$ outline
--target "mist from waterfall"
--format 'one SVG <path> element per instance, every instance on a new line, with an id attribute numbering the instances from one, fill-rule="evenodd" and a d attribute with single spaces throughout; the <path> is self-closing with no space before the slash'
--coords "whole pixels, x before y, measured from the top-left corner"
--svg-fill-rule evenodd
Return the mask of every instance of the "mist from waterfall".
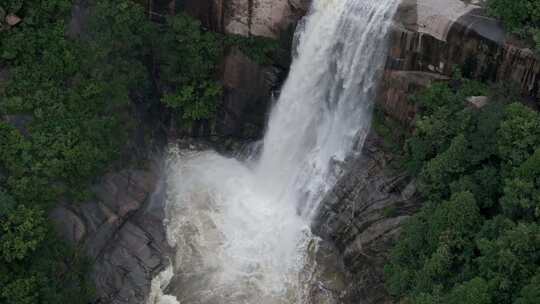
<path id="1" fill-rule="evenodd" d="M 259 304 L 311 303 L 307 286 L 318 280 L 309 274 L 310 255 L 316 248 L 316 238 L 311 235 L 309 226 L 323 196 L 333 187 L 343 171 L 340 166 L 347 156 L 360 150 L 370 128 L 372 101 L 386 57 L 386 35 L 397 5 L 397 0 L 315 0 L 308 15 L 299 26 L 297 49 L 288 78 L 282 89 L 279 99 L 271 113 L 261 153 L 249 162 L 224 157 L 212 151 L 200 152 L 171 148 L 168 164 L 168 184 L 165 226 L 169 243 L 177 250 L 171 267 L 154 280 L 150 303 L 199 303 L 208 304 L 255 303 Z"/>

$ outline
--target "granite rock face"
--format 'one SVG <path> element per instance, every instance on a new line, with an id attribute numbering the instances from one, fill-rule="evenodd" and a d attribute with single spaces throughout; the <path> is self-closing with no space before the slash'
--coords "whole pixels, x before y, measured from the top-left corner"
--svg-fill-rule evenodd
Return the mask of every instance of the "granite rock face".
<path id="1" fill-rule="evenodd" d="M 239 137 L 245 140 L 253 140 L 261 137 L 272 97 L 272 92 L 280 81 L 281 70 L 275 67 L 269 66 L 262 66 L 253 61 L 239 50 L 235 48 L 230 50 L 223 60 L 223 67 L 222 80 L 224 91 L 223 97 L 218 109 L 215 133 L 225 136 Z"/>
<path id="2" fill-rule="evenodd" d="M 512 82 L 521 89 L 524 95 L 536 100 L 537 104 L 540 97 L 540 59 L 528 48 L 513 40 L 505 32 L 500 22 L 487 16 L 485 10 L 475 1 L 447 0 L 403 0 L 396 15 L 391 38 L 390 54 L 378 101 L 385 113 L 409 125 L 412 121 L 410 112 L 402 113 L 402 109 L 409 109 L 413 106 L 407 103 L 407 97 L 412 92 L 411 87 L 423 87 L 432 82 L 441 80 L 452 75 L 455 68 L 460 68 L 464 76 L 490 82 Z M 391 86 L 397 76 L 409 84 L 398 83 L 397 87 Z"/>
<path id="3" fill-rule="evenodd" d="M 414 182 L 410 177 L 393 169 L 390 165 L 394 157 L 382 149 L 382 140 L 373 133 L 368 138 L 361 155 L 354 159 L 350 160 L 346 167 L 348 171 L 323 201 L 318 215 L 313 223 L 313 229 L 315 233 L 336 246 L 342 257 L 343 263 L 350 279 L 345 289 L 344 303 L 371 304 L 391 303 L 391 299 L 387 294 L 384 287 L 383 268 L 387 260 L 389 250 L 399 234 L 400 228 L 404 221 L 418 210 L 421 206 Z"/>
<path id="4" fill-rule="evenodd" d="M 81 203 L 66 203 L 56 208 L 50 215 L 60 235 L 81 248 L 94 263 L 91 275 L 96 287 L 97 295 L 96 303 L 119 304 L 140 304 L 145 302 L 149 292 L 151 279 L 168 265 L 167 257 L 170 249 L 167 243 L 163 223 L 163 183 L 160 179 L 157 168 L 148 170 L 127 170 L 106 175 L 94 188 L 96 199 Z"/>
<path id="5" fill-rule="evenodd" d="M 291 59 L 291 52 L 293 36 L 298 21 L 307 13 L 311 0 L 185 0 L 180 2 L 184 11 L 202 21 L 203 25 L 212 30 L 226 34 L 231 34 L 245 36 L 261 36 L 276 40 L 279 44 L 279 58 L 269 65 L 263 65 L 252 60 L 236 48 L 228 49 L 222 61 L 221 78 L 224 87 L 224 94 L 218 105 L 217 115 L 213 125 L 196 130 L 192 135 L 205 136 L 232 137 L 243 141 L 259 139 L 262 135 L 274 90 L 279 88 L 286 77 Z"/>
<path id="6" fill-rule="evenodd" d="M 376 101 L 377 105 L 386 116 L 398 122 L 405 128 L 412 128 L 417 112 L 416 106 L 408 101 L 411 95 L 435 82 L 448 81 L 456 68 L 460 68 L 464 76 L 491 82 L 513 81 L 528 96 L 537 102 L 540 95 L 540 60 L 532 51 L 509 38 L 498 21 L 488 17 L 478 1 L 444 0 L 402 0 L 395 18 L 390 38 L 390 52 Z M 372 133 L 365 144 L 362 156 L 347 163 L 348 172 L 322 202 L 320 212 L 313 225 L 314 231 L 324 239 L 334 244 L 342 255 L 343 263 L 352 279 L 346 290 L 345 303 L 375 304 L 392 303 L 384 287 L 383 269 L 393 242 L 397 239 L 404 221 L 420 209 L 422 202 L 410 177 L 393 169 L 391 165 L 392 155 L 384 150 L 380 139 Z M 471 97 L 471 103 L 481 105 L 486 97 Z"/>
<path id="7" fill-rule="evenodd" d="M 184 10 L 203 21 L 205 25 L 214 30 L 228 34 L 236 34 L 246 36 L 261 36 L 278 39 L 283 31 L 287 31 L 289 27 L 294 26 L 297 21 L 305 14 L 310 4 L 310 0 L 182 0 Z"/>

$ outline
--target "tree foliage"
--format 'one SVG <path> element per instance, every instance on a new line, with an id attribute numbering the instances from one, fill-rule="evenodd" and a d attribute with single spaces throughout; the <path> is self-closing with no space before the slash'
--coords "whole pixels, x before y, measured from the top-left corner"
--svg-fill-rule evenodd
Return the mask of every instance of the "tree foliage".
<path id="1" fill-rule="evenodd" d="M 533 40 L 536 44 L 538 50 L 540 50 L 540 2 L 536 0 L 522 0 L 518 1 L 512 0 L 488 0 L 488 7 L 491 14 L 502 19 L 506 27 L 510 30 L 524 37 L 527 37 Z"/>
<path id="2" fill-rule="evenodd" d="M 59 240 L 47 219 L 47 212 L 59 201 L 66 198 L 79 199 L 93 179 L 104 171 L 119 155 L 119 149 L 125 140 L 126 118 L 120 114 L 129 106 L 129 94 L 135 89 L 149 83 L 143 59 L 151 50 L 144 46 L 151 24 L 145 21 L 144 9 L 126 0 L 119 1 L 97 0 L 83 37 L 74 40 L 67 35 L 72 0 L 35 1 L 11 0 L 0 4 L 5 14 L 15 14 L 23 20 L 16 26 L 0 32 L 0 68 L 8 71 L 9 78 L 0 92 L 0 303 L 89 303 L 92 291 L 87 282 L 86 263 L 79 253 Z"/>
<path id="3" fill-rule="evenodd" d="M 256 60 L 264 61 L 272 50 L 270 42 L 257 38 L 228 38 L 204 29 L 199 22 L 184 14 L 169 17 L 166 24 L 157 24 L 150 21 L 143 7 L 132 0 L 89 0 L 90 9 L 74 31 L 70 20 L 73 0 L 5 0 L 0 3 L 0 73 L 7 71 L 8 81 L 0 80 L 0 303 L 18 304 L 31 303 L 90 303 L 93 291 L 88 282 L 87 273 L 88 263 L 77 250 L 63 243 L 58 237 L 47 219 L 47 213 L 60 201 L 79 201 L 87 198 L 89 185 L 119 159 L 135 120 L 133 116 L 135 101 L 143 100 L 148 103 L 159 99 L 183 122 L 212 119 L 222 92 L 221 84 L 216 80 L 217 67 L 225 49 L 234 45 Z M 8 14 L 19 16 L 22 21 L 14 27 L 3 22 Z"/>
<path id="4" fill-rule="evenodd" d="M 533 303 L 537 301 L 540 287 L 537 283 L 540 266 L 540 120 L 540 114 L 508 98 L 503 99 L 493 96 L 487 106 L 477 109 L 467 105 L 465 96 L 486 92 L 478 85 L 464 86 L 463 79 L 460 89 L 451 88 L 448 84 L 436 84 L 414 98 L 423 110 L 413 135 L 405 146 L 410 172 L 418 177 L 419 189 L 427 202 L 420 212 L 406 224 L 401 238 L 393 249 L 390 261 L 385 269 L 388 289 L 395 297 L 404 299 L 409 303 L 469 303 L 488 304 L 493 303 L 510 304 Z"/>
<path id="5" fill-rule="evenodd" d="M 168 18 L 168 27 L 162 30 L 162 38 L 159 49 L 159 60 L 161 68 L 161 77 L 164 81 L 166 87 L 162 101 L 168 106 L 176 110 L 184 121 L 194 121 L 212 118 L 215 112 L 217 99 L 221 96 L 221 85 L 215 80 L 216 68 L 220 57 L 223 51 L 220 38 L 217 34 L 203 30 L 199 22 L 184 14 L 179 15 Z"/>

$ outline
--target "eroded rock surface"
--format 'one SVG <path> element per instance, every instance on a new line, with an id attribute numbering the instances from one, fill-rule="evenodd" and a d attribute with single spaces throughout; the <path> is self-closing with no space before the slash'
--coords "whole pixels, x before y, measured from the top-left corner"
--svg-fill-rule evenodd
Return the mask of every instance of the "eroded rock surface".
<path id="1" fill-rule="evenodd" d="M 272 97 L 272 91 L 274 87 L 279 81 L 279 74 L 281 71 L 275 67 L 259 65 L 237 49 L 232 49 L 223 60 L 223 79 L 224 95 L 217 114 L 216 133 L 226 136 L 230 136 L 239 137 L 243 139 L 257 139 L 262 137 L 266 115 L 270 106 L 269 103 Z"/>
<path id="2" fill-rule="evenodd" d="M 95 284 L 97 295 L 96 303 L 117 304 L 139 304 L 144 303 L 149 292 L 151 279 L 168 265 L 167 257 L 169 250 L 162 221 L 163 217 L 163 184 L 159 176 L 158 167 L 146 170 L 127 170 L 106 175 L 99 184 L 94 187 L 96 198 L 83 203 L 66 203 L 55 209 L 50 216 L 62 236 L 83 249 L 94 263 L 91 276 Z"/>
<path id="3" fill-rule="evenodd" d="M 408 176 L 391 168 L 392 155 L 382 150 L 382 140 L 372 133 L 369 137 L 364 147 L 362 156 L 352 160 L 347 164 L 348 172 L 322 202 L 320 211 L 313 224 L 314 232 L 324 239 L 333 243 L 341 253 L 344 265 L 351 278 L 345 290 L 344 303 L 379 304 L 392 302 L 384 288 L 383 267 L 387 260 L 389 251 L 399 234 L 400 228 L 404 221 L 418 210 L 421 205 L 414 183 Z"/>
<path id="4" fill-rule="evenodd" d="M 395 23 L 391 36 L 390 55 L 387 64 L 387 71 L 400 71 L 400 73 L 387 73 L 383 83 L 383 89 L 378 100 L 387 114 L 404 122 L 402 110 L 412 107 L 404 96 L 410 95 L 411 91 L 406 90 L 412 86 L 423 87 L 426 82 L 440 80 L 440 76 L 450 77 L 456 68 L 460 68 L 464 76 L 490 82 L 514 82 L 524 93 L 537 101 L 540 97 L 540 59 L 529 49 L 508 38 L 500 22 L 487 16 L 485 10 L 475 1 L 447 0 L 403 0 L 395 17 Z M 394 81 L 396 75 L 403 79 L 410 78 L 406 87 L 400 82 L 396 88 L 388 84 Z M 394 90 L 389 94 L 388 89 Z"/>

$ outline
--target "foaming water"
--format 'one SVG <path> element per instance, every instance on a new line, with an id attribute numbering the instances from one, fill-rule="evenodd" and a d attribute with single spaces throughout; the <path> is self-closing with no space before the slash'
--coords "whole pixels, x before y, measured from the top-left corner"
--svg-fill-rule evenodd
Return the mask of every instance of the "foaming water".
<path id="1" fill-rule="evenodd" d="M 150 302 L 162 304 L 176 303 L 189 304 L 254 303 L 269 304 L 292 303 L 311 303 L 307 287 L 321 279 L 305 273 L 310 268 L 312 251 L 317 240 L 311 234 L 309 225 L 324 194 L 333 187 L 340 176 L 339 164 L 348 156 L 362 146 L 370 125 L 372 101 L 378 77 L 386 56 L 385 37 L 398 0 L 314 0 L 309 17 L 304 20 L 291 70 L 280 97 L 271 114 L 261 153 L 250 165 L 235 159 L 223 157 L 214 152 L 191 152 L 171 148 L 168 166 L 168 184 L 166 214 L 167 241 L 177 250 L 171 268 L 155 279 Z M 165 287 L 169 295 L 162 294 Z"/>

